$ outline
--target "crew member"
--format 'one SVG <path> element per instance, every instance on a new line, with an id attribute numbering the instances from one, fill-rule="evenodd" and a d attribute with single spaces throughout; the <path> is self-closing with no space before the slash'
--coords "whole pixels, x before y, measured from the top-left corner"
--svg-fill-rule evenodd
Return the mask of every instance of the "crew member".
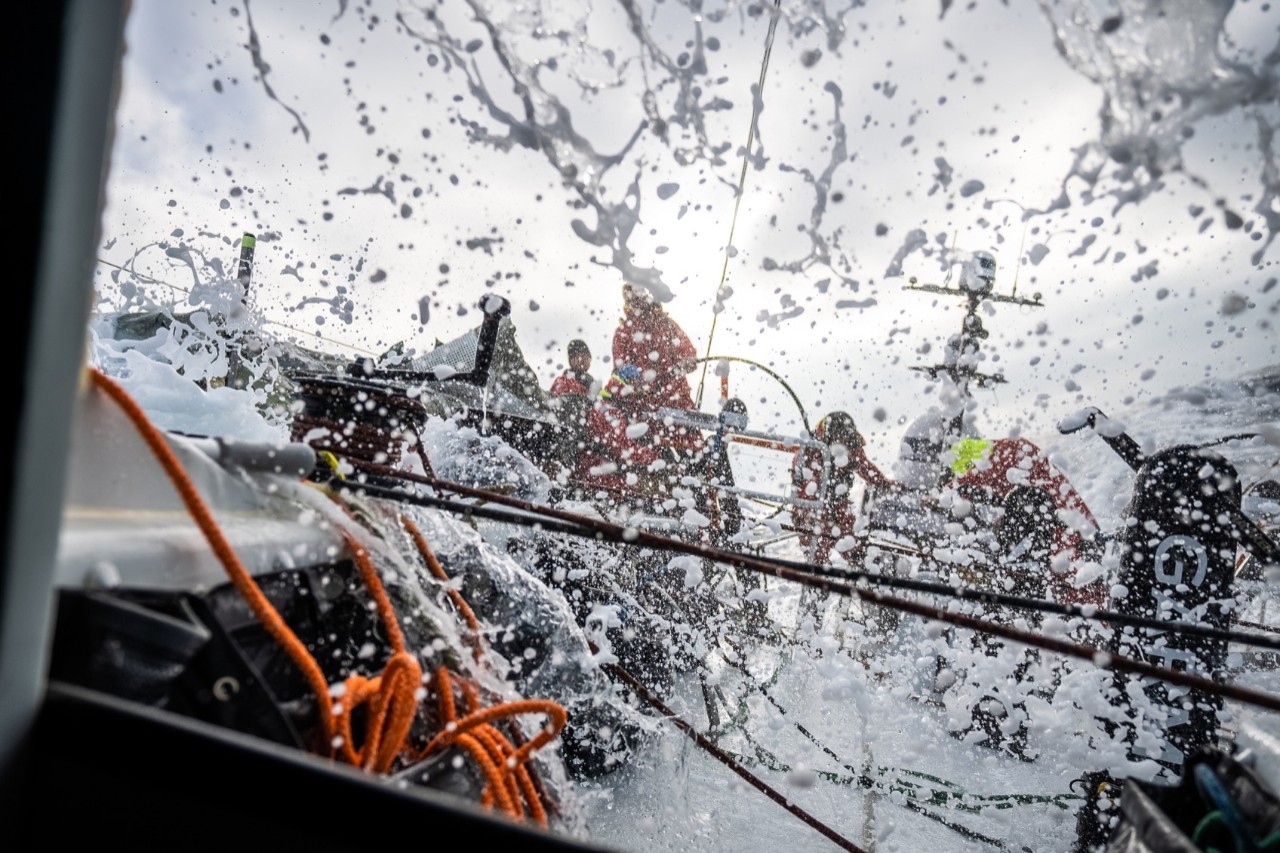
<path id="1" fill-rule="evenodd" d="M 1075 576 L 1070 564 L 1085 558 L 1088 540 L 1081 532 L 1097 531 L 1098 524 L 1082 498 L 1062 472 L 1053 465 L 1038 446 L 1023 438 L 984 439 L 967 437 L 952 444 L 950 469 L 955 478 L 950 484 L 963 494 L 984 499 L 993 505 L 1003 505 L 1006 515 L 1018 516 L 1021 525 L 1036 521 L 1050 541 L 1044 562 L 1049 564 L 1048 590 L 1057 602 L 1101 605 L 1107 591 L 1101 579 L 1077 588 L 1073 583 Z"/>
<path id="2" fill-rule="evenodd" d="M 819 565 L 827 565 L 831 549 L 844 537 L 852 535 L 856 519 L 852 503 L 854 482 L 860 477 L 869 487 L 890 487 L 894 484 L 865 454 L 865 442 L 852 417 L 845 411 L 833 411 L 819 422 L 813 433 L 815 439 L 829 445 L 830 470 L 824 473 L 826 455 L 818 448 L 802 448 L 793 459 L 792 478 L 797 497 L 822 503 L 819 510 L 800 505 L 792 510 L 793 523 L 800 534 L 800 542 L 807 552 L 815 550 L 813 561 Z M 824 494 L 821 487 L 825 479 L 829 480 Z"/>
<path id="3" fill-rule="evenodd" d="M 623 284 L 624 316 L 613 336 L 612 355 L 614 365 L 634 365 L 641 371 L 636 386 L 644 401 L 653 440 L 672 449 L 686 467 L 698 466 L 706 446 L 698 428 L 678 424 L 660 414 L 661 409 L 687 411 L 696 409 L 688 376 L 696 368 L 697 354 L 691 340 L 660 304 L 641 285 Z"/>
<path id="4" fill-rule="evenodd" d="M 601 387 L 589 372 L 592 360 L 592 354 L 586 342 L 580 339 L 574 339 L 567 345 L 568 367 L 560 376 L 555 379 L 549 391 L 553 396 L 574 395 L 593 396 L 598 393 Z"/>
<path id="5" fill-rule="evenodd" d="M 709 483 L 711 487 L 709 513 L 713 519 L 711 545 L 722 548 L 741 548 L 743 544 L 741 537 L 744 519 L 736 494 L 722 489 L 735 487 L 736 483 L 729 455 L 726 434 L 731 431 L 740 432 L 747 430 L 748 416 L 746 405 L 740 398 L 733 397 L 722 400 L 720 413 L 717 419 L 717 428 L 708 445 L 705 466 Z M 742 610 L 748 628 L 760 629 L 768 625 L 768 614 L 763 592 L 762 578 L 758 572 L 737 565 L 734 570 L 742 597 Z"/>
<path id="6" fill-rule="evenodd" d="M 695 408 L 688 376 L 696 367 L 697 354 L 691 340 L 660 304 L 641 285 L 623 284 L 624 316 L 615 332 L 612 344 L 612 357 L 615 365 L 634 365 L 641 370 L 640 384 L 647 402 L 650 406 L 687 410 Z"/>
<path id="7" fill-rule="evenodd" d="M 587 440 L 577 462 L 576 479 L 581 483 L 616 494 L 653 492 L 657 474 L 667 466 L 663 448 L 646 439 L 649 428 L 643 416 L 643 394 L 638 367 L 620 364 L 599 393 L 586 418 Z"/>
<path id="8" fill-rule="evenodd" d="M 708 507 L 716 522 L 716 533 L 712 538 L 712 543 L 718 547 L 728 546 L 741 531 L 743 519 L 741 507 L 733 492 L 722 491 L 725 487 L 734 488 L 736 484 L 728 452 L 728 443 L 725 438 L 726 430 L 745 430 L 747 423 L 747 409 L 741 398 L 733 397 L 722 401 L 721 412 L 717 419 L 717 428 L 707 448 L 703 470 L 711 490 L 711 497 L 714 503 Z"/>
<path id="9" fill-rule="evenodd" d="M 567 345 L 568 367 L 562 375 L 556 378 L 550 389 L 549 405 L 556 413 L 558 422 L 568 429 L 562 435 L 560 461 L 572 469 L 583 445 L 583 437 L 589 413 L 601 386 L 589 372 L 592 359 L 591 351 L 585 341 L 576 338 Z"/>

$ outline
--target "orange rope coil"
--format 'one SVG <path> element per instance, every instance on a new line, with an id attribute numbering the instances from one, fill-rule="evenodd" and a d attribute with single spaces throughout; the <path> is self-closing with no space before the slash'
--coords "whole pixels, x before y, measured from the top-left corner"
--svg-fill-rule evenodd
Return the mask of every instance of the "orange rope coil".
<path id="1" fill-rule="evenodd" d="M 339 688 L 331 689 L 318 662 L 265 596 L 234 551 L 166 439 L 124 389 L 97 369 L 90 368 L 90 380 L 123 410 L 163 468 L 234 585 L 263 626 L 299 668 L 315 696 L 324 742 L 318 747 L 321 754 L 373 772 L 387 773 L 400 758 L 414 764 L 456 743 L 478 764 L 486 783 L 481 802 L 518 821 L 528 817 L 544 828 L 548 825 L 547 814 L 528 763 L 532 754 L 558 736 L 568 720 L 564 708 L 551 700 L 521 700 L 480 708 L 478 687 L 458 675 L 467 713 L 459 720 L 453 692 L 455 676 L 442 666 L 436 670 L 440 730 L 418 751 L 409 746 L 411 728 L 419 710 L 418 690 L 424 678 L 417 658 L 406 649 L 398 618 L 369 554 L 347 530 L 342 532 L 384 627 L 392 652 L 380 674 L 372 677 L 352 673 Z M 493 723 L 529 713 L 545 714 L 550 722 L 533 738 L 517 748 Z M 400 517 L 432 574 L 443 581 L 448 579 L 425 538 L 406 516 Z M 481 659 L 479 621 L 455 588 L 447 593 L 472 632 L 475 657 Z M 353 725 L 355 712 L 367 705 L 366 722 L 358 747 Z"/>

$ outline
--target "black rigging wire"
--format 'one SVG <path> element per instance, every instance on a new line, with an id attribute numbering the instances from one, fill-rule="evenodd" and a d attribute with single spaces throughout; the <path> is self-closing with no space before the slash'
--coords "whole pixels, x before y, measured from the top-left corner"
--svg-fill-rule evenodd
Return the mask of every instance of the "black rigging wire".
<path id="1" fill-rule="evenodd" d="M 751 563 L 770 565 L 804 576 L 867 584 L 971 601 L 985 605 L 1037 611 L 1067 617 L 1187 635 L 1280 651 L 1280 638 L 1236 631 L 1193 623 L 1165 621 L 1086 606 L 1060 603 L 912 578 L 905 578 L 852 569 L 819 566 L 809 563 L 764 555 L 746 555 L 632 530 L 620 525 L 537 505 L 515 498 L 369 463 L 361 463 L 382 476 L 409 481 L 521 510 L 526 514 L 512 514 L 473 504 L 461 504 L 472 514 L 486 518 L 538 527 L 547 531 L 636 545 L 636 538 L 643 535 L 653 547 L 681 550 L 721 562 L 740 564 L 749 569 L 758 568 Z M 422 502 L 428 506 L 457 511 L 457 503 L 443 498 L 393 491 L 395 496 Z"/>
<path id="2" fill-rule="evenodd" d="M 911 578 L 901 578 L 852 569 L 826 567 L 780 558 L 764 558 L 779 565 L 823 576 L 878 584 L 884 586 L 921 592 L 997 606 L 1024 609 L 1064 616 L 1218 640 L 1280 651 L 1280 635 L 1274 638 L 1187 622 L 1170 622 L 1087 606 L 1055 602 Z M 974 561 L 970 564 L 996 569 L 993 563 Z M 1263 626 L 1262 630 L 1270 632 L 1275 630 Z"/>
<path id="3" fill-rule="evenodd" d="M 796 570 L 768 559 L 753 557 L 660 536 L 641 530 L 581 517 L 493 493 L 429 478 L 420 478 L 431 485 L 491 502 L 517 506 L 522 513 L 424 495 L 403 489 L 338 480 L 333 484 L 377 496 L 431 506 L 452 512 L 511 522 L 541 529 L 553 529 L 570 534 L 688 554 L 737 565 L 841 595 L 854 596 L 868 602 L 1092 662 L 1122 672 L 1143 675 L 1280 712 L 1280 696 L 1237 685 L 1221 684 L 1203 677 L 1158 666 L 1118 654 L 1106 654 L 1086 646 L 878 592 L 810 572 Z M 1161 623 L 1164 630 L 1170 630 L 1170 624 Z M 530 515 L 530 509 L 542 516 Z"/>
<path id="4" fill-rule="evenodd" d="M 796 805 L 753 774 L 694 728 L 674 711 L 667 706 L 638 679 L 626 670 L 613 663 L 605 663 L 604 667 L 625 683 L 638 696 L 661 713 L 703 749 L 732 770 L 750 784 L 789 812 L 839 846 L 854 853 L 867 853 L 865 851 Z"/>

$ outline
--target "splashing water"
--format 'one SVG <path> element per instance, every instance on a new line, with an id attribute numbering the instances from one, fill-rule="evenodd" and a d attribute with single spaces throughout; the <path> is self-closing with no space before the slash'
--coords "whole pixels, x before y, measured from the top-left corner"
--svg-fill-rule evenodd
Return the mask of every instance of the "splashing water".
<path id="1" fill-rule="evenodd" d="M 1248 53 L 1239 49 L 1235 58 L 1223 54 L 1232 44 L 1227 19 L 1238 5 L 1230 0 L 1167 2 L 1149 0 L 1072 4 L 1044 2 L 1040 5 L 1053 24 L 1056 48 L 1073 67 L 1103 90 L 1099 138 L 1079 150 L 1063 185 L 1063 193 L 1045 211 L 1067 206 L 1066 182 L 1075 177 L 1116 200 L 1116 208 L 1144 200 L 1160 189 L 1163 175 L 1184 170 L 1183 150 L 1206 118 L 1235 113 L 1253 125 L 1257 143 L 1255 170 L 1259 193 L 1253 210 L 1261 217 L 1267 233 L 1265 242 L 1252 255 L 1256 265 L 1280 229 L 1280 176 L 1272 143 L 1280 118 L 1275 105 L 1280 97 L 1280 44 L 1250 65 Z M 1238 213 L 1226 210 L 1227 227 L 1240 228 L 1244 223 Z M 1192 180 L 1207 186 L 1206 180 L 1190 174 Z"/>
<path id="2" fill-rule="evenodd" d="M 816 151 L 825 162 L 813 163 L 813 151 L 795 150 L 776 142 L 767 107 L 772 99 L 786 97 L 786 87 L 749 91 L 760 112 L 754 151 L 734 150 L 733 140 L 747 130 L 727 78 L 716 76 L 708 57 L 722 46 L 703 29 L 737 15 L 743 26 L 768 14 L 767 5 L 748 1 L 706 11 L 700 3 L 668 4 L 648 12 L 633 2 L 622 3 L 622 20 L 601 28 L 598 11 L 529 3 L 518 10 L 472 0 L 466 5 L 484 31 L 485 42 L 458 37 L 443 8 L 430 3 L 398 17 L 412 37 L 440 52 L 447 70 L 462 72 L 481 116 L 460 109 L 473 142 L 504 152 L 517 146 L 537 151 L 595 219 L 575 218 L 571 227 L 576 238 L 607 251 L 601 261 L 666 302 L 673 295 L 659 267 L 636 265 L 631 242 L 641 222 L 642 198 L 653 192 L 647 172 L 675 174 L 690 167 L 711 170 L 726 187 L 741 155 L 748 158 L 754 175 L 772 168 L 799 176 L 811 197 L 806 223 L 796 225 L 810 245 L 794 258 L 766 255 L 757 262 L 761 271 L 831 275 L 846 288 L 858 290 L 857 263 L 841 222 L 829 222 L 837 178 L 857 159 L 859 134 L 842 117 L 843 85 L 831 78 L 820 85 L 832 98 L 830 117 L 813 123 L 823 133 Z M 1279 182 L 1272 142 L 1277 122 L 1277 49 L 1260 58 L 1241 48 L 1229 55 L 1232 2 L 1129 0 L 1117 3 L 1040 3 L 1059 54 L 1102 93 L 1096 137 L 1080 147 L 1064 168 L 1059 196 L 1026 208 L 1024 219 L 1070 208 L 1069 185 L 1080 179 L 1088 188 L 1081 200 L 1110 197 L 1118 208 L 1139 203 L 1161 190 L 1164 176 L 1177 171 L 1212 192 L 1210 180 L 1187 172 L 1182 151 L 1207 119 L 1226 115 L 1246 121 L 1256 136 L 1253 171 L 1258 187 L 1253 208 L 1267 237 L 1252 255 L 1256 265 L 1280 229 Z M 861 45 L 852 35 L 861 15 L 855 5 L 834 16 L 819 3 L 781 9 L 789 50 L 806 70 L 819 67 L 823 52 L 857 54 Z M 631 128 L 609 154 L 582 129 L 605 97 L 623 106 L 619 128 Z M 488 47 L 501 78 L 518 95 L 519 114 L 500 107 L 499 86 L 481 73 L 481 52 Z M 984 194 L 984 182 L 974 178 L 951 184 L 951 166 L 941 156 L 940 188 L 961 198 Z M 886 278 L 900 275 L 903 258 L 928 245 L 912 231 L 885 272 Z M 1225 209 L 1228 228 L 1246 224 L 1238 212 Z M 673 181 L 656 185 L 657 200 L 667 200 Z M 938 259 L 944 268 L 954 259 L 942 249 Z M 628 177 L 613 175 L 635 163 Z"/>

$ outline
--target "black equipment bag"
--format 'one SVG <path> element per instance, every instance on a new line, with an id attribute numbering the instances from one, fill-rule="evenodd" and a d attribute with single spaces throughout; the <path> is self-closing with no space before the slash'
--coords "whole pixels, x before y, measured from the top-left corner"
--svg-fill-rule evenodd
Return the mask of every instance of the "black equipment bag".
<path id="1" fill-rule="evenodd" d="M 1280 799 L 1250 767 L 1218 747 L 1205 747 L 1191 756 L 1184 766 L 1186 772 L 1176 785 L 1159 785 L 1130 778 L 1125 782 L 1120 802 L 1121 818 L 1105 849 L 1108 853 L 1201 853 L 1206 850 L 1221 853 L 1272 853 L 1280 849 Z"/>

